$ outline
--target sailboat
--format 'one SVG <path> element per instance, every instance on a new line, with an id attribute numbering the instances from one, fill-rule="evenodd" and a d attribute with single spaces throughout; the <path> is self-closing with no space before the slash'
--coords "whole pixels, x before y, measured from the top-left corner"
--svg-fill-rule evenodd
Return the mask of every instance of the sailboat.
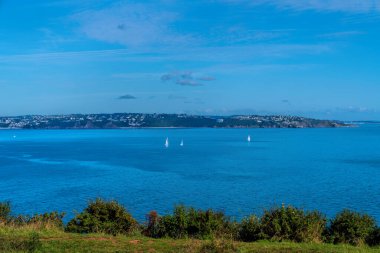
<path id="1" fill-rule="evenodd" d="M 184 146 L 184 143 L 182 139 L 180 145 L 180 146 Z"/>
<path id="2" fill-rule="evenodd" d="M 167 148 L 169 147 L 169 143 L 168 138 L 166 138 L 165 145 L 166 149 Z"/>
<path id="3" fill-rule="evenodd" d="M 249 142 L 251 142 L 251 139 L 250 135 L 248 135 L 247 140 Z"/>

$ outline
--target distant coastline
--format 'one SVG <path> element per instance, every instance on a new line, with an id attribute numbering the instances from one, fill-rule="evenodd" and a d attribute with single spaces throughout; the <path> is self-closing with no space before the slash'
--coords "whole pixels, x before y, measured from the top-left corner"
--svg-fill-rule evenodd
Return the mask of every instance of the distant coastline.
<path id="1" fill-rule="evenodd" d="M 266 116 L 256 115 L 211 116 L 207 116 L 180 114 L 156 114 L 134 113 L 116 113 L 112 114 L 79 114 L 57 115 L 36 115 L 14 116 L 6 116 L 0 117 L 0 129 L 118 129 L 141 128 L 325 128 L 348 127 L 353 125 L 339 121 L 315 119 L 295 116 L 270 115 Z"/>

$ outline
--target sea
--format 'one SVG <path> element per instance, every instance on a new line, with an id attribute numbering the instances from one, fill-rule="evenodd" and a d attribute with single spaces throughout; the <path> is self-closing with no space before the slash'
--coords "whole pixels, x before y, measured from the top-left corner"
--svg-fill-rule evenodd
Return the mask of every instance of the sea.
<path id="1" fill-rule="evenodd" d="M 289 129 L 221 129 L 191 128 L 91 130 L 0 130 L 0 201 L 11 201 L 13 214 L 31 214 L 54 211 L 65 212 L 67 221 L 85 208 L 88 202 L 99 197 L 109 200 L 116 200 L 125 206 L 137 220 L 143 222 L 148 212 L 155 209 L 160 214 L 171 213 L 175 205 L 182 204 L 203 209 L 211 208 L 225 213 L 237 220 L 249 214 L 262 214 L 264 210 L 283 205 L 291 205 L 308 210 L 319 210 L 331 218 L 345 208 L 373 215 L 380 223 L 380 124 L 362 124 L 355 127 L 343 128 Z M 169 146 L 164 146 L 167 137 Z M 251 142 L 246 141 L 250 134 Z"/>

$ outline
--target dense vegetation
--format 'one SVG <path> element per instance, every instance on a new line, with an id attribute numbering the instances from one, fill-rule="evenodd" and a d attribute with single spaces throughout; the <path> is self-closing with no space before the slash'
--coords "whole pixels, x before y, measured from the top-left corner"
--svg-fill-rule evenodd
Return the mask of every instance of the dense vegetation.
<path id="1" fill-rule="evenodd" d="M 60 115 L 33 115 L 10 117 L 0 117 L 0 128 L 35 129 L 97 129 L 153 127 L 186 127 L 195 128 L 199 127 L 208 128 L 303 128 L 326 127 L 340 127 L 348 125 L 338 121 L 312 119 L 308 118 L 293 116 L 270 115 L 266 116 L 255 115 L 217 116 L 206 116 L 179 114 L 155 114 L 133 113 L 116 113 L 112 114 L 82 114 Z"/>
<path id="2" fill-rule="evenodd" d="M 112 242 L 112 237 L 139 238 L 138 241 L 149 240 L 143 238 L 164 238 L 162 240 L 170 240 L 177 241 L 183 244 L 187 240 L 197 241 L 196 251 L 188 250 L 183 252 L 238 252 L 238 247 L 243 247 L 245 242 L 258 242 L 259 246 L 265 241 L 274 245 L 288 245 L 292 242 L 297 244 L 290 245 L 305 245 L 309 243 L 316 245 L 348 244 L 361 247 L 370 250 L 369 246 L 379 250 L 380 240 L 380 229 L 373 218 L 367 215 L 345 210 L 337 214 L 333 219 L 329 220 L 322 214 L 316 211 L 306 211 L 290 206 L 277 207 L 265 211 L 261 217 L 253 215 L 247 216 L 239 222 L 232 219 L 223 213 L 212 210 L 200 210 L 180 205 L 175 207 L 173 213 L 162 216 L 152 210 L 148 215 L 145 223 L 139 224 L 127 211 L 124 207 L 115 201 L 106 201 L 98 199 L 89 203 L 85 209 L 65 225 L 62 221 L 64 214 L 54 212 L 30 216 L 12 216 L 10 202 L 0 203 L 0 252 L 7 252 L 11 249 L 16 252 L 28 251 L 33 252 L 41 249 L 47 239 L 41 241 L 40 236 L 51 230 L 56 231 L 64 241 L 66 236 L 89 236 L 94 234 L 101 235 L 109 235 Z M 12 237 L 3 231 L 12 231 L 12 236 L 17 230 L 27 228 L 30 233 Z"/>
<path id="3" fill-rule="evenodd" d="M 68 232 L 85 233 L 103 233 L 115 235 L 120 234 L 126 234 L 130 233 L 130 230 L 135 226 L 136 222 L 132 217 L 126 210 L 126 209 L 115 201 L 106 202 L 99 199 L 98 198 L 95 202 L 90 202 L 87 208 L 83 212 L 79 214 L 67 224 L 66 229 Z"/>

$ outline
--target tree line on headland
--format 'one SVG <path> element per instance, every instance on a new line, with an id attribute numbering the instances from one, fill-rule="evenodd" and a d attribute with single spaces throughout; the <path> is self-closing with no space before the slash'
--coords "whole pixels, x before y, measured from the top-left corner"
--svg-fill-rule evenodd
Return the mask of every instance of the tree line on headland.
<path id="1" fill-rule="evenodd" d="M 134 113 L 116 113 L 112 114 L 80 114 L 58 115 L 32 115 L 8 117 L 0 117 L 0 128 L 9 129 L 100 129 L 135 128 L 169 127 L 206 128 L 309 128 L 332 127 L 339 127 L 350 126 L 339 121 L 321 120 L 295 116 L 273 115 L 262 116 L 260 115 L 246 115 L 224 116 L 209 116 L 178 114 L 156 114 Z"/>
<path id="2" fill-rule="evenodd" d="M 150 238 L 172 238 L 176 239 L 187 238 L 205 239 L 216 238 L 229 238 L 237 241 L 252 242 L 261 240 L 278 241 L 290 241 L 299 243 L 303 242 L 324 243 L 378 246 L 380 245 L 380 227 L 378 227 L 374 218 L 368 215 L 348 210 L 343 210 L 330 220 L 323 214 L 318 211 L 307 211 L 290 206 L 283 206 L 265 210 L 261 217 L 252 214 L 237 222 L 220 211 L 197 209 L 180 205 L 175 207 L 172 214 L 160 215 L 155 211 L 151 211 L 146 218 L 146 222 L 142 224 L 137 222 L 127 210 L 122 205 L 115 201 L 107 201 L 99 199 L 90 202 L 86 208 L 65 225 L 63 221 L 64 214 L 56 212 L 47 213 L 30 216 L 20 215 L 12 215 L 10 202 L 0 202 L 0 226 L 10 226 L 14 227 L 32 225 L 38 228 L 55 227 L 69 233 L 79 233 L 83 234 L 94 233 L 103 233 L 113 235 L 129 235 L 138 233 Z"/>

